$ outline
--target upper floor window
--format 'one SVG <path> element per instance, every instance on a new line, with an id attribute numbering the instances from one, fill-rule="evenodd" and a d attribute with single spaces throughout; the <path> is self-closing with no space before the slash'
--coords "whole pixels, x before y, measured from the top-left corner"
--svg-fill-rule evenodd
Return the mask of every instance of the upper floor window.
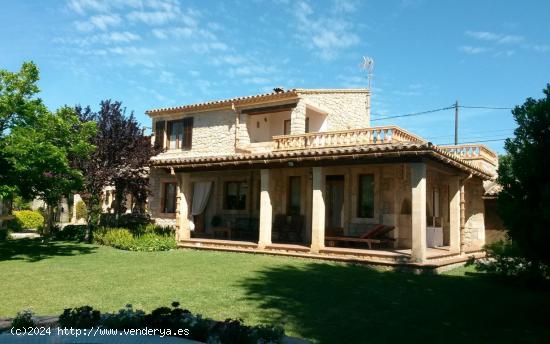
<path id="1" fill-rule="evenodd" d="M 248 191 L 248 183 L 245 181 L 236 182 L 231 181 L 225 183 L 224 194 L 224 209 L 231 210 L 246 210 L 246 199 Z"/>
<path id="2" fill-rule="evenodd" d="M 374 218 L 374 174 L 360 174 L 359 177 L 359 184 L 358 205 L 357 209 L 358 213 L 357 216 L 360 218 Z"/>
<path id="3" fill-rule="evenodd" d="M 165 121 L 161 120 L 155 122 L 155 147 L 160 148 L 164 147 L 165 126 Z"/>
<path id="4" fill-rule="evenodd" d="M 168 148 L 173 149 L 190 149 L 192 144 L 192 138 L 193 118 L 191 117 L 182 119 L 168 122 L 168 134 L 169 144 Z"/>

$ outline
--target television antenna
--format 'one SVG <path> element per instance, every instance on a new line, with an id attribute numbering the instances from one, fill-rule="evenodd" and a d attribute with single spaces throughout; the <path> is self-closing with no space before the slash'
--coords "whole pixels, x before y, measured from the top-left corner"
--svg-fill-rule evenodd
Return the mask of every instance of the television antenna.
<path id="1" fill-rule="evenodd" d="M 367 71 L 368 88 L 370 89 L 371 87 L 371 82 L 373 74 L 374 66 L 374 62 L 373 58 L 365 56 L 363 56 L 363 60 L 360 65 L 360 68 Z"/>

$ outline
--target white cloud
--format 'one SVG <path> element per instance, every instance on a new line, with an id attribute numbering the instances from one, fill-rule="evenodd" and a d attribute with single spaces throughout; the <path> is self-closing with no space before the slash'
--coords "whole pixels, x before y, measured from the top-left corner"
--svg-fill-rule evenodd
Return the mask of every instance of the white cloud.
<path id="1" fill-rule="evenodd" d="M 478 54 L 484 53 L 490 50 L 490 49 L 486 47 L 474 46 L 462 46 L 458 48 L 460 49 L 459 50 L 465 53 L 473 55 Z"/>
<path id="2" fill-rule="evenodd" d="M 351 5 L 342 7 L 342 5 L 328 15 L 324 15 L 316 13 L 308 2 L 301 1 L 296 4 L 294 11 L 296 19 L 297 38 L 303 42 L 309 48 L 316 51 L 320 57 L 326 60 L 330 60 L 334 58 L 343 50 L 349 48 L 358 44 L 360 40 L 358 35 L 353 32 L 354 27 L 353 22 L 338 13 L 342 11 L 351 9 Z"/>
<path id="3" fill-rule="evenodd" d="M 76 21 L 75 26 L 79 31 L 86 32 L 91 31 L 97 28 L 98 30 L 106 31 L 110 27 L 119 25 L 121 23 L 121 19 L 119 15 L 115 14 L 110 15 L 106 15 L 102 14 L 103 15 L 97 15 L 91 16 L 88 20 L 82 21 Z"/>
<path id="4" fill-rule="evenodd" d="M 542 44 L 544 45 L 535 45 L 532 47 L 534 51 L 539 52 L 549 52 L 550 50 L 550 45 L 546 45 Z"/>
<path id="5" fill-rule="evenodd" d="M 152 11 L 133 11 L 126 15 L 127 19 L 134 22 L 139 21 L 151 26 L 156 25 L 161 25 L 172 20 L 176 18 L 177 12 L 156 11 L 150 12 Z"/>
<path id="6" fill-rule="evenodd" d="M 509 35 L 491 32 L 483 31 L 466 31 L 466 35 L 479 40 L 488 41 L 497 43 L 502 44 L 515 44 L 523 42 L 526 39 L 522 36 L 518 35 Z"/>

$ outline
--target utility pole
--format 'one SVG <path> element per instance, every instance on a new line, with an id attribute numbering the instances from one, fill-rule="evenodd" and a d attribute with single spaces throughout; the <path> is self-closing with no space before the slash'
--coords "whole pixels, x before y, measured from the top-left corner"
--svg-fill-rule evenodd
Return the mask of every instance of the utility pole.
<path id="1" fill-rule="evenodd" d="M 458 145 L 458 126 L 459 110 L 458 99 L 455 103 L 455 126 L 454 131 L 455 129 L 454 138 L 454 144 L 457 145 Z"/>

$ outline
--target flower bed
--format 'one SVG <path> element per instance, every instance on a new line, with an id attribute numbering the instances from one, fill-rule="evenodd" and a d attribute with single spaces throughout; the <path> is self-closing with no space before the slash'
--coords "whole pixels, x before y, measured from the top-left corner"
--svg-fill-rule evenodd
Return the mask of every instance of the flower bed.
<path id="1" fill-rule="evenodd" d="M 135 310 L 129 305 L 115 313 L 103 313 L 88 306 L 66 309 L 59 317 L 58 324 L 60 328 L 85 329 L 98 328 L 122 330 L 142 329 L 155 330 L 161 330 L 164 335 L 185 338 L 205 343 L 254 344 L 281 343 L 284 337 L 284 329 L 279 326 L 264 325 L 250 326 L 245 325 L 241 319 L 227 319 L 223 321 L 218 321 L 193 314 L 188 310 L 180 308 L 178 302 L 173 302 L 171 307 L 160 307 L 149 313 L 139 310 Z M 32 318 L 32 313 L 28 311 L 20 312 L 12 322 L 12 327 L 17 328 L 31 327 L 36 325 Z"/>

